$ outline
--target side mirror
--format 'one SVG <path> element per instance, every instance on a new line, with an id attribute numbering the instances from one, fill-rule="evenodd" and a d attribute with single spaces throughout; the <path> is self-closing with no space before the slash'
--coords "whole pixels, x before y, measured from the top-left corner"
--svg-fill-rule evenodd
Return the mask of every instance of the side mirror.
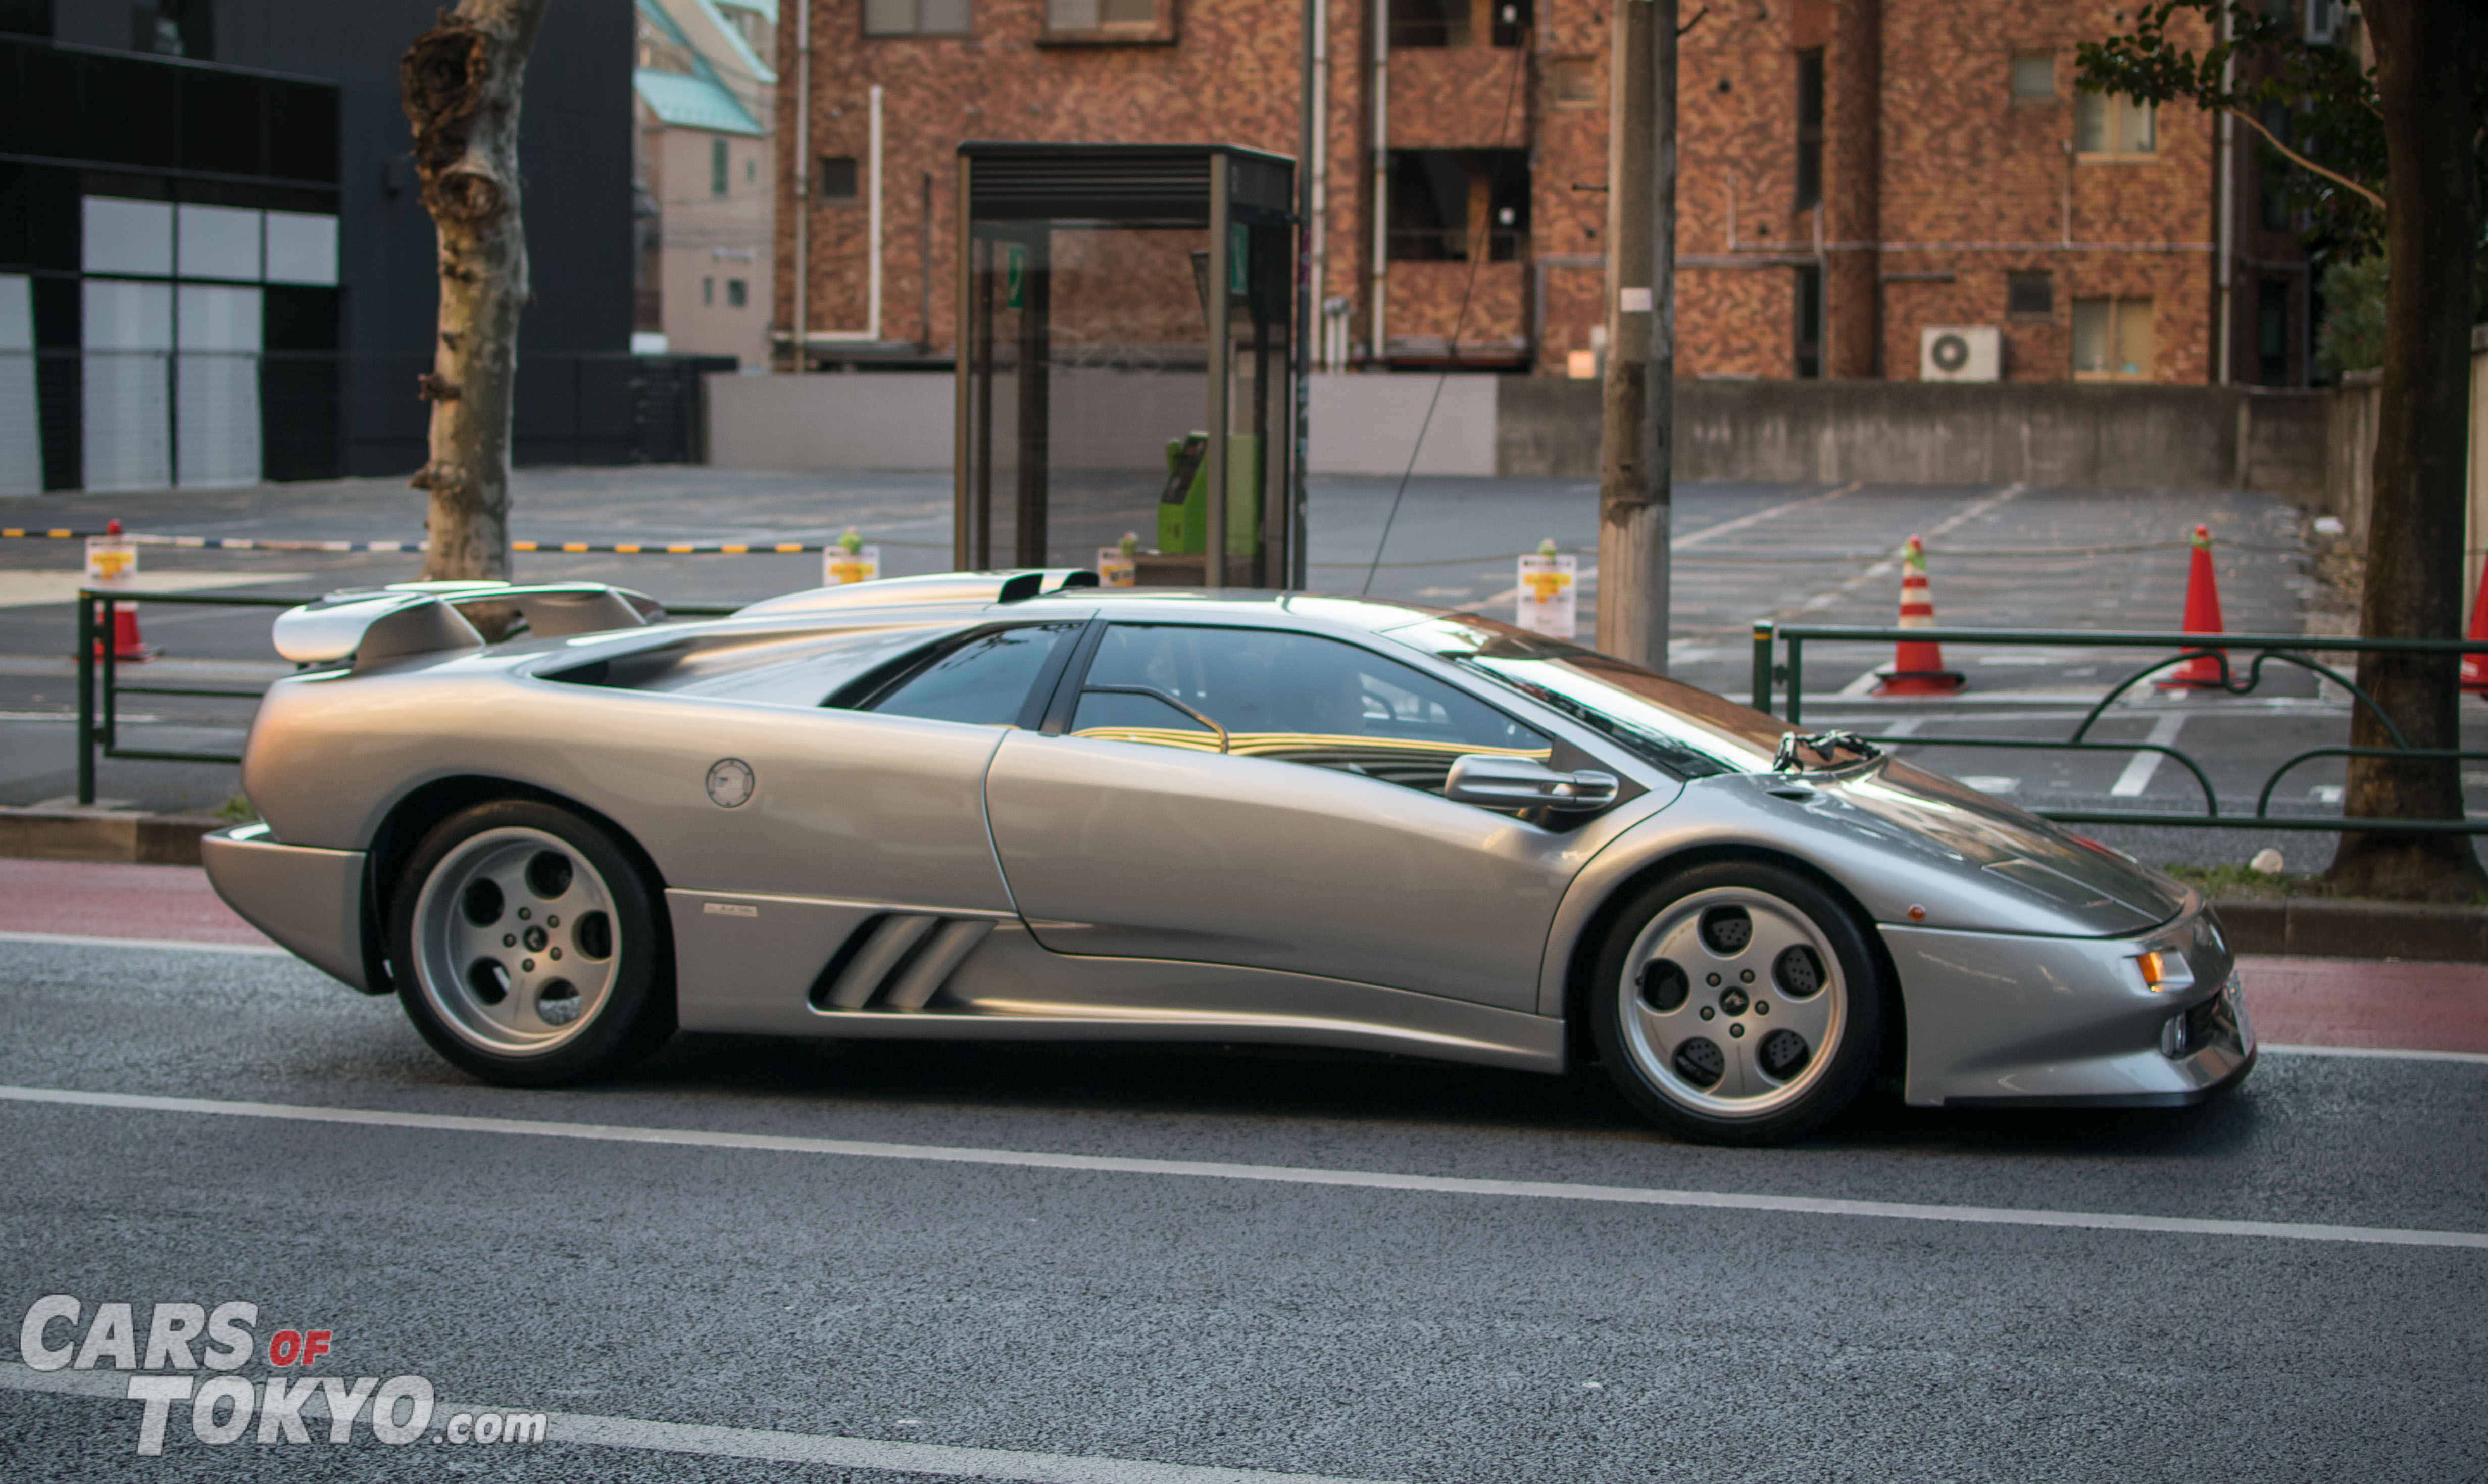
<path id="1" fill-rule="evenodd" d="M 1476 753 L 1456 757 L 1446 780 L 1445 797 L 1452 801 L 1498 809 L 1548 808 L 1566 812 L 1587 812 L 1604 808 L 1615 801 L 1620 785 L 1616 776 L 1598 771 L 1559 772 L 1530 758 Z"/>

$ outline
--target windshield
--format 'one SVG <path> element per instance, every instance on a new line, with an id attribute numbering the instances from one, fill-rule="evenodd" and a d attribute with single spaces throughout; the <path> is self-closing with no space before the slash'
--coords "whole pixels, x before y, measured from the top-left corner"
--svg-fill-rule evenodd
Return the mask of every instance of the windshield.
<path id="1" fill-rule="evenodd" d="M 1390 637 L 1453 661 L 1471 672 L 1517 692 L 1587 727 L 1683 781 L 1727 773 L 1768 773 L 1786 726 L 1773 718 L 1685 684 L 1571 643 L 1466 614 L 1423 622 L 1391 631 Z"/>

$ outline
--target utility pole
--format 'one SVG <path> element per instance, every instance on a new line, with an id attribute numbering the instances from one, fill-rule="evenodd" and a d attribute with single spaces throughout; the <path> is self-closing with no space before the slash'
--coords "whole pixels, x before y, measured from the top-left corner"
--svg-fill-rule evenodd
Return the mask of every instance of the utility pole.
<path id="1" fill-rule="evenodd" d="M 1607 360 L 1603 388 L 1596 646 L 1607 654 L 1663 672 L 1667 666 L 1671 490 L 1677 0 L 1616 0 L 1612 50 L 1607 235 Z"/>

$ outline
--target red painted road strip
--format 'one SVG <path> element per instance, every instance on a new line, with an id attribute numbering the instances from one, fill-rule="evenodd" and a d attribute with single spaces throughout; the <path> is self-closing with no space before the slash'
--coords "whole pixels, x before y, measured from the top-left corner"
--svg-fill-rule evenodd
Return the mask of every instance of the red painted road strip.
<path id="1" fill-rule="evenodd" d="M 199 868 L 0 858 L 0 930 L 235 944 L 265 945 L 269 941 L 223 903 Z"/>
<path id="2" fill-rule="evenodd" d="M 2248 956 L 2241 959 L 2248 1015 L 2259 1037 L 2273 1043 L 2488 1054 L 2488 964 Z"/>
<path id="3" fill-rule="evenodd" d="M 2488 1053 L 2488 965 L 2251 956 L 2241 959 L 2249 1013 L 2260 1039 L 2274 1043 L 2360 1048 Z M 269 941 L 223 904 L 197 868 L 0 859 L 0 930 L 260 946 Z"/>

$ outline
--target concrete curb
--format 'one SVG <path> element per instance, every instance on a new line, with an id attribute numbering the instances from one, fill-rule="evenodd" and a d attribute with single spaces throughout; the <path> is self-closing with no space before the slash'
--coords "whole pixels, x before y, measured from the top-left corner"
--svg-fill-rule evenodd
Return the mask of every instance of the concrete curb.
<path id="1" fill-rule="evenodd" d="M 2326 899 L 2292 899 L 2283 900 L 2225 899 L 2214 903 L 2233 951 L 2243 954 L 2427 961 L 2488 962 L 2488 907 Z"/>
<path id="2" fill-rule="evenodd" d="M 56 860 L 199 866 L 199 838 L 227 822 L 203 815 L 156 814 L 121 811 L 0 808 L 0 856 Z"/>

